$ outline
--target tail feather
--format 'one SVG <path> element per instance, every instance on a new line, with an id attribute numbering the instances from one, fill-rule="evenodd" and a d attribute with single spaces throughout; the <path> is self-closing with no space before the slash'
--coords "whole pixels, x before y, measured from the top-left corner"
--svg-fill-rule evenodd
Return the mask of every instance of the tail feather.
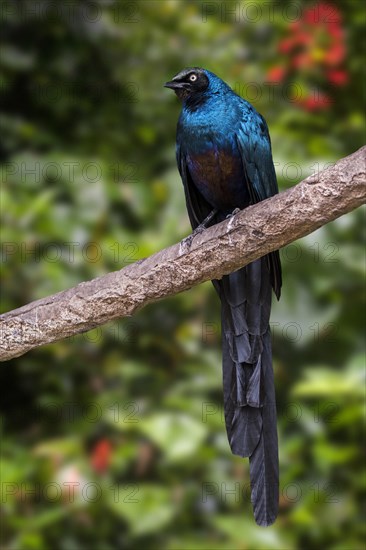
<path id="1" fill-rule="evenodd" d="M 225 420 L 229 443 L 233 454 L 243 457 L 248 457 L 251 455 L 258 444 L 262 429 L 262 417 L 258 408 L 251 407 L 247 406 L 247 395 L 246 390 L 247 384 L 245 378 L 249 380 L 250 376 L 251 366 L 237 369 L 237 364 L 233 362 L 229 350 L 225 337 L 223 337 L 223 372 L 224 402 Z M 239 378 L 242 374 L 244 378 Z"/>
<path id="2" fill-rule="evenodd" d="M 270 525 L 276 519 L 278 508 L 278 453 L 275 398 L 271 351 L 271 339 L 269 325 L 271 298 L 271 282 L 266 260 L 262 258 L 214 283 L 220 295 L 222 304 L 222 335 L 224 403 L 226 428 L 231 449 L 233 453 L 250 459 L 250 473 L 252 492 L 252 503 L 256 522 L 260 525 Z"/>
<path id="3" fill-rule="evenodd" d="M 279 485 L 278 444 L 277 435 L 275 394 L 271 355 L 271 341 L 270 332 L 266 335 L 262 358 L 264 386 L 264 401 L 262 410 L 263 430 L 257 446 L 254 450 L 249 459 L 250 467 L 250 474 L 252 493 L 251 497 L 254 515 L 257 524 L 263 526 L 270 526 L 275 520 L 278 513 Z"/>

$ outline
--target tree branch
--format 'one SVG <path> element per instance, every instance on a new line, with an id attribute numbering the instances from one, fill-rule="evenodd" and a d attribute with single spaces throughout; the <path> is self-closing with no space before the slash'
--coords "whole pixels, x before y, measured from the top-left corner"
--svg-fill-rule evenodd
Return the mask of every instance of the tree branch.
<path id="1" fill-rule="evenodd" d="M 365 146 L 319 174 L 308 178 L 289 190 L 248 208 L 229 219 L 208 229 L 194 239 L 191 248 L 187 251 L 181 243 L 170 247 L 120 270 L 87 282 L 81 283 L 75 287 L 36 301 L 0 316 L 0 360 L 4 361 L 21 355 L 35 347 L 86 331 L 114 319 L 131 315 L 147 304 L 186 290 L 202 282 L 221 277 L 249 263 L 262 256 L 314 231 L 320 227 L 363 204 L 366 200 L 366 189 Z"/>

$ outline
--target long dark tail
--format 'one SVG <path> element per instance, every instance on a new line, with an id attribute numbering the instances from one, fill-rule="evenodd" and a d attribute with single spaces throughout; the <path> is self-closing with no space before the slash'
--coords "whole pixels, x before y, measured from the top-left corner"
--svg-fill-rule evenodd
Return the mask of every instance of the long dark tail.
<path id="1" fill-rule="evenodd" d="M 271 302 L 271 282 L 266 260 L 262 258 L 214 283 L 222 301 L 222 335 L 224 402 L 226 428 L 232 452 L 243 457 L 249 457 L 250 463 L 251 497 L 255 519 L 258 525 L 265 526 L 271 525 L 277 517 L 278 509 L 279 478 L 275 394 L 269 321 Z"/>

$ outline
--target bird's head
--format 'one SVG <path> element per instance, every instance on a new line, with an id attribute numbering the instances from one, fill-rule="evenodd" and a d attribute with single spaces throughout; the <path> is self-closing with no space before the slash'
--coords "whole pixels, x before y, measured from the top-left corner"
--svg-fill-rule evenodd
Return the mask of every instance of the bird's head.
<path id="1" fill-rule="evenodd" d="M 186 68 L 174 76 L 172 80 L 164 84 L 165 87 L 173 89 L 179 99 L 184 101 L 191 97 L 200 96 L 208 89 L 210 81 L 209 78 L 209 72 L 201 68 L 196 67 L 192 68 Z"/>

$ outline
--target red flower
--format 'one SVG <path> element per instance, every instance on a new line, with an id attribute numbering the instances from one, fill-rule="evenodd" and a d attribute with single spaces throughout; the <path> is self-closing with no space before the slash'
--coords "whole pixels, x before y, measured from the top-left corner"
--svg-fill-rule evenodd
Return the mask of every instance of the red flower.
<path id="1" fill-rule="evenodd" d="M 305 31 L 301 30 L 303 31 L 299 31 L 297 34 L 296 40 L 298 44 L 309 45 L 310 45 L 314 42 L 314 38 L 312 34 L 312 33 Z"/>
<path id="2" fill-rule="evenodd" d="M 320 92 L 314 92 L 313 94 L 309 95 L 303 99 L 300 99 L 298 102 L 308 111 L 312 112 L 328 108 L 332 102 L 331 98 L 327 95 Z"/>
<path id="3" fill-rule="evenodd" d="M 283 80 L 287 72 L 285 67 L 279 66 L 275 66 L 270 69 L 267 74 L 267 79 L 268 77 L 269 82 L 279 82 Z"/>
<path id="4" fill-rule="evenodd" d="M 293 33 L 294 33 L 300 30 L 301 26 L 301 20 L 297 20 L 292 22 L 289 24 L 289 27 Z"/>
<path id="5" fill-rule="evenodd" d="M 98 441 L 92 451 L 91 458 L 91 464 L 93 468 L 97 473 L 101 473 L 105 472 L 108 468 L 110 464 L 111 453 L 112 451 L 112 446 L 109 440 L 103 438 Z"/>
<path id="6" fill-rule="evenodd" d="M 325 59 L 328 65 L 337 65 L 341 63 L 344 59 L 345 57 L 345 48 L 342 42 L 336 43 L 327 51 L 325 55 Z"/>
<path id="7" fill-rule="evenodd" d="M 348 83 L 349 78 L 347 72 L 343 70 L 329 70 L 327 74 L 328 78 L 330 82 L 339 86 L 342 86 Z"/>
<path id="8" fill-rule="evenodd" d="M 319 85 L 327 78 L 330 83 L 342 86 L 348 82 L 348 74 L 342 68 L 346 55 L 346 47 L 344 33 L 342 26 L 342 15 L 339 9 L 329 1 L 321 1 L 309 8 L 305 9 L 301 18 L 288 25 L 288 34 L 278 43 L 278 49 L 285 59 L 283 66 L 276 66 L 269 70 L 267 76 L 270 81 L 280 81 L 287 77 L 293 76 L 300 72 L 300 78 L 305 78 L 309 86 Z M 313 111 L 330 107 L 331 99 L 325 94 L 319 94 L 315 96 L 306 98 L 298 101 L 306 110 Z"/>
<path id="9" fill-rule="evenodd" d="M 344 33 L 342 28 L 337 24 L 329 24 L 328 27 L 328 31 L 330 35 L 331 35 L 333 39 L 343 40 L 344 38 Z"/>
<path id="10" fill-rule="evenodd" d="M 296 45 L 296 41 L 294 38 L 290 37 L 291 38 L 286 38 L 281 40 L 279 44 L 279 51 L 282 53 L 287 53 Z"/>
<path id="11" fill-rule="evenodd" d="M 303 18 L 305 22 L 311 25 L 325 24 L 327 25 L 338 25 L 341 21 L 341 16 L 339 11 L 333 4 L 327 3 L 320 3 L 304 11 Z"/>
<path id="12" fill-rule="evenodd" d="M 311 55 L 308 51 L 299 54 L 293 57 L 292 64 L 296 69 L 306 68 L 311 67 L 312 63 L 312 59 Z"/>

